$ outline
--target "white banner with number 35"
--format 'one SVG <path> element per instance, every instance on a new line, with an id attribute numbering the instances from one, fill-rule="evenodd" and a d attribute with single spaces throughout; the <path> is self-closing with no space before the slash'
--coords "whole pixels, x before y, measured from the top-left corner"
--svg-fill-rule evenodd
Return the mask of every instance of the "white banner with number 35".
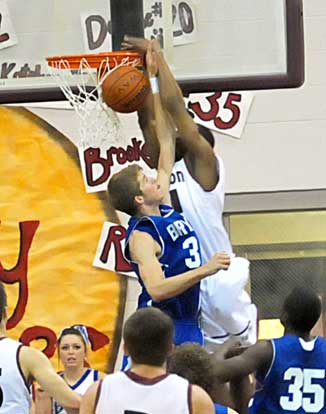
<path id="1" fill-rule="evenodd" d="M 238 138 L 240 138 L 247 120 L 254 95 L 252 92 L 213 92 L 209 93 L 190 94 L 188 98 L 185 98 L 186 105 L 190 112 L 193 113 L 195 122 L 213 130 Z"/>

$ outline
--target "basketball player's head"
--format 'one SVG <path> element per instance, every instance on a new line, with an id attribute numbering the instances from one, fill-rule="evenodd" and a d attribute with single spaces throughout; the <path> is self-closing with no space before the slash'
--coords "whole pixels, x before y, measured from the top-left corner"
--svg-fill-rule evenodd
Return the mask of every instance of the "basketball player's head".
<path id="1" fill-rule="evenodd" d="M 84 362 L 86 358 L 87 350 L 87 345 L 89 341 L 86 327 L 82 325 L 78 325 L 70 327 L 64 328 L 61 332 L 58 338 L 57 344 L 58 348 L 58 355 L 63 364 L 65 368 L 69 366 L 84 366 Z"/>
<path id="2" fill-rule="evenodd" d="M 214 369 L 213 362 L 210 355 L 203 347 L 196 343 L 187 343 L 180 346 L 176 347 L 168 361 L 168 370 L 170 373 L 174 373 L 188 380 L 192 384 L 200 386 L 211 396 L 212 396 L 214 389 Z"/>
<path id="3" fill-rule="evenodd" d="M 135 164 L 125 168 L 113 175 L 108 184 L 108 196 L 114 208 L 118 210 L 126 213 L 132 216 L 137 215 L 142 205 L 146 204 L 160 204 L 163 198 L 161 191 L 156 179 L 145 175 L 142 168 Z"/>
<path id="4" fill-rule="evenodd" d="M 173 347 L 174 331 L 173 321 L 170 317 L 158 309 L 152 307 L 140 309 L 133 313 L 126 322 L 123 329 L 124 349 L 125 353 L 129 356 L 134 364 L 143 364 L 153 366 L 161 366 L 165 363 L 168 356 L 172 351 Z"/>
<path id="5" fill-rule="evenodd" d="M 295 287 L 292 291 L 284 300 L 281 316 L 281 321 L 284 327 L 289 330 L 290 329 L 300 333 L 309 333 L 317 322 L 321 314 L 321 302 L 317 294 L 311 289 L 307 287 Z"/>
<path id="6" fill-rule="evenodd" d="M 214 136 L 210 129 L 207 128 L 199 124 L 194 124 L 198 129 L 199 134 L 209 143 L 212 148 L 214 148 L 215 142 Z M 182 140 L 177 137 L 176 142 L 176 147 L 175 160 L 178 161 L 183 158 L 187 151 L 187 147 L 183 144 Z"/>
<path id="7" fill-rule="evenodd" d="M 7 297 L 5 289 L 3 284 L 0 280 L 0 325 L 4 326 L 5 327 L 7 320 Z"/>

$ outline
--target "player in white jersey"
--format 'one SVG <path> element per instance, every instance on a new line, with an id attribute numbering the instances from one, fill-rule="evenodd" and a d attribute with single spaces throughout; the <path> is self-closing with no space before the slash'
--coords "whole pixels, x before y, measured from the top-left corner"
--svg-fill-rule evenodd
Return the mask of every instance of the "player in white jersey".
<path id="1" fill-rule="evenodd" d="M 160 310 L 153 307 L 140 309 L 130 316 L 125 325 L 123 330 L 124 348 L 125 354 L 131 357 L 131 368 L 127 371 L 115 373 L 107 376 L 101 381 L 91 386 L 82 399 L 80 414 L 106 414 L 110 412 L 115 414 L 138 413 L 163 414 L 214 414 L 213 402 L 205 391 L 198 386 L 192 385 L 186 380 L 174 374 L 166 374 L 166 362 L 168 355 L 172 353 L 174 331 L 172 319 Z"/>
<path id="2" fill-rule="evenodd" d="M 83 396 L 88 388 L 99 379 L 104 377 L 105 374 L 96 370 L 86 367 L 87 347 L 90 343 L 88 335 L 87 328 L 83 325 L 73 325 L 62 330 L 58 337 L 57 345 L 59 358 L 63 366 L 63 371 L 58 374 L 62 377 L 72 390 Z M 66 414 L 66 410 L 56 401 L 50 398 L 50 396 L 41 389 L 39 387 L 36 391 L 35 405 L 37 414 Z"/>
<path id="3" fill-rule="evenodd" d="M 157 44 L 155 45 L 158 58 L 162 105 L 168 112 L 177 132 L 176 161 L 171 178 L 171 197 L 174 208 L 182 211 L 191 224 L 198 235 L 204 262 L 208 260 L 214 251 L 224 251 L 231 254 L 232 248 L 222 220 L 222 214 L 224 206 L 224 167 L 220 157 L 216 157 L 213 149 L 214 143 L 214 138 L 208 129 L 200 126 L 199 129 L 186 110 L 182 94 Z M 218 272 L 218 274 L 201 281 L 201 324 L 205 337 L 205 342 L 209 350 L 211 344 L 224 342 L 231 335 L 237 335 L 246 344 L 253 344 L 256 340 L 257 311 L 245 289 L 247 283 L 249 279 L 249 262 L 242 258 L 234 258 L 228 270 Z M 139 122 L 147 144 L 152 167 L 156 167 L 159 151 L 153 123 L 153 112 L 150 100 L 148 100 L 147 105 L 138 112 Z M 135 49 L 142 52 L 146 50 L 147 40 L 126 36 L 122 46 L 127 49 Z"/>
<path id="4" fill-rule="evenodd" d="M 55 373 L 50 362 L 44 354 L 35 348 L 24 346 L 19 342 L 6 337 L 7 308 L 7 299 L 5 290 L 1 281 L 0 284 L 0 414 L 30 414 L 31 395 L 30 390 L 32 381 L 35 380 L 41 384 L 44 389 L 65 407 L 67 408 L 67 413 L 77 413 L 79 405 L 80 399 L 79 395 L 71 390 L 59 376 Z"/>

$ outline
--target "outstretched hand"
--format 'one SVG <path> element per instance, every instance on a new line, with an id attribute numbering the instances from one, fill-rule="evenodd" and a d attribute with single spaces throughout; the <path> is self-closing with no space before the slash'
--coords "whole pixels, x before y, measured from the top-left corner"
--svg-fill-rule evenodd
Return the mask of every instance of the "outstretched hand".
<path id="1" fill-rule="evenodd" d="M 218 271 L 221 270 L 227 270 L 230 264 L 230 257 L 227 253 L 223 252 L 222 252 L 214 254 L 211 259 L 204 265 L 207 269 L 208 275 L 212 275 Z"/>
<path id="2" fill-rule="evenodd" d="M 156 39 L 152 40 L 150 40 L 143 38 L 139 38 L 126 35 L 125 34 L 123 41 L 121 45 L 122 50 L 134 50 L 141 54 L 145 54 L 147 51 L 149 43 L 151 43 L 152 41 L 153 48 L 157 53 L 160 49 L 160 46 L 158 41 Z"/>

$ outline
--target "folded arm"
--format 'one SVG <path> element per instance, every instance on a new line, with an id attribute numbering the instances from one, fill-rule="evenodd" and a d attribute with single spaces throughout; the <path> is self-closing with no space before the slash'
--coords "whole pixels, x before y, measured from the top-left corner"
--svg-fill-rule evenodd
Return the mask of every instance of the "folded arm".
<path id="1" fill-rule="evenodd" d="M 139 268 L 140 276 L 150 296 L 156 301 L 161 301 L 173 297 L 182 293 L 207 276 L 213 274 L 219 270 L 228 268 L 230 260 L 229 256 L 224 253 L 215 254 L 212 259 L 205 264 L 195 269 L 171 277 L 165 278 L 161 266 L 157 257 L 160 253 L 160 245 L 148 234 L 141 231 L 135 231 L 132 235 L 129 242 L 130 255 L 133 262 L 137 263 Z"/>

